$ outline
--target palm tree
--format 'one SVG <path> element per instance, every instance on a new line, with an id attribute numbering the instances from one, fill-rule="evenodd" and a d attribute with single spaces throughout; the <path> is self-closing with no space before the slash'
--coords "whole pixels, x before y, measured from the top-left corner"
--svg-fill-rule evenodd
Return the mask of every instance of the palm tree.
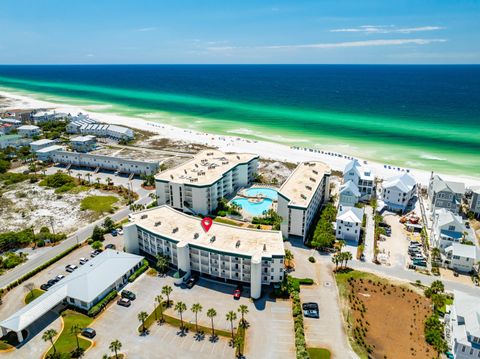
<path id="1" fill-rule="evenodd" d="M 341 252 L 342 248 L 346 245 L 346 242 L 343 240 L 339 240 L 338 242 L 338 246 Z"/>
<path id="2" fill-rule="evenodd" d="M 80 324 L 74 324 L 70 329 L 70 333 L 74 335 L 76 339 L 77 347 L 78 350 L 80 350 L 79 340 L 78 335 L 82 330 L 82 328 L 78 325 Z"/>
<path id="3" fill-rule="evenodd" d="M 107 184 L 107 186 L 110 186 L 111 181 L 112 181 L 110 177 L 107 177 L 105 180 Z"/>
<path id="4" fill-rule="evenodd" d="M 145 320 L 147 319 L 148 315 L 149 314 L 143 311 L 137 315 L 138 320 L 142 322 L 142 332 L 145 332 L 146 328 L 145 327 Z"/>
<path id="5" fill-rule="evenodd" d="M 217 314 L 216 310 L 213 308 L 209 308 L 207 312 L 207 318 L 208 316 L 211 320 L 212 330 L 212 336 L 215 336 L 214 329 L 214 323 L 213 319 Z"/>
<path id="6" fill-rule="evenodd" d="M 198 323 L 197 319 L 198 313 L 202 311 L 203 308 L 200 303 L 196 303 L 192 305 L 191 310 L 195 315 L 195 320 L 196 332 L 198 332 Z"/>
<path id="7" fill-rule="evenodd" d="M 96 177 L 96 180 L 99 185 L 100 183 L 101 178 L 100 177 Z"/>
<path id="8" fill-rule="evenodd" d="M 162 273 L 166 273 L 165 272 L 168 267 L 169 263 L 168 261 L 168 257 L 167 257 L 163 255 L 157 255 L 157 266 L 158 270 Z"/>
<path id="9" fill-rule="evenodd" d="M 347 267 L 348 261 L 353 259 L 351 258 L 353 258 L 351 252 L 344 252 L 343 258 L 345 262 L 345 267 Z"/>
<path id="10" fill-rule="evenodd" d="M 115 353 L 115 358 L 119 359 L 118 358 L 118 354 L 117 353 L 121 348 L 122 347 L 122 343 L 117 339 L 117 340 L 112 341 L 109 346 L 109 349 Z"/>
<path id="11" fill-rule="evenodd" d="M 48 329 L 43 333 L 42 338 L 45 342 L 50 341 L 54 350 L 54 354 L 56 351 L 56 349 L 53 340 L 56 335 L 57 335 L 57 331 L 54 329 Z"/>
<path id="12" fill-rule="evenodd" d="M 335 270 L 337 270 L 338 266 L 339 261 L 340 263 L 340 258 L 339 253 L 335 253 L 332 257 L 332 262 L 336 265 Z"/>
<path id="13" fill-rule="evenodd" d="M 439 248 L 435 247 L 433 249 L 432 247 L 431 254 L 433 259 L 438 260 L 436 259 L 440 258 L 441 253 Z"/>
<path id="14" fill-rule="evenodd" d="M 242 336 L 238 335 L 234 338 L 234 345 L 237 349 L 238 355 L 240 357 L 242 356 L 241 349 L 244 342 L 244 340 Z"/>
<path id="15" fill-rule="evenodd" d="M 174 308 L 176 312 L 178 312 L 180 316 L 181 324 L 181 329 L 183 329 L 183 318 L 182 314 L 187 310 L 186 304 L 180 301 L 178 302 L 177 302 Z"/>
<path id="16" fill-rule="evenodd" d="M 91 177 L 92 176 L 89 172 L 84 175 L 88 178 L 88 180 L 89 184 L 90 183 Z"/>
<path id="17" fill-rule="evenodd" d="M 233 321 L 237 319 L 236 313 L 234 311 L 230 311 L 226 314 L 226 318 L 228 322 L 229 320 L 231 325 L 232 339 L 234 338 L 233 325 Z"/>
<path id="18" fill-rule="evenodd" d="M 244 315 L 248 314 L 249 310 L 247 305 L 241 304 L 243 305 L 240 305 L 237 311 L 241 314 L 241 321 L 242 325 L 245 325 L 245 322 Z"/>
<path id="19" fill-rule="evenodd" d="M 161 295 L 157 295 L 155 298 L 155 302 L 158 303 L 158 307 L 160 311 L 161 315 L 161 319 L 163 322 L 163 303 L 162 305 L 163 300 L 163 296 Z M 157 312 L 155 307 L 154 309 L 155 314 L 155 318 L 157 321 Z"/>
<path id="20" fill-rule="evenodd" d="M 287 267 L 291 267 L 291 262 L 294 258 L 294 256 L 292 252 L 288 249 L 286 249 L 285 252 L 285 257 L 284 255 L 285 262 L 285 266 Z M 287 264 L 288 261 L 288 266 Z"/>
<path id="21" fill-rule="evenodd" d="M 167 297 L 167 309 L 170 305 L 170 301 L 169 296 L 171 294 L 173 290 L 171 286 L 167 285 L 166 285 L 162 287 L 162 289 L 161 293 Z"/>

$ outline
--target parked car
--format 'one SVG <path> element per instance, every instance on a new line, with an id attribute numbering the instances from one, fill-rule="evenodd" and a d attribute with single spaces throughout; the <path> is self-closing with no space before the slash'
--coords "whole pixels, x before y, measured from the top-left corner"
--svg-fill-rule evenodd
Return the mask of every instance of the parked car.
<path id="1" fill-rule="evenodd" d="M 48 291 L 48 290 L 51 286 L 52 285 L 46 284 L 42 284 L 40 287 L 41 290 Z"/>
<path id="2" fill-rule="evenodd" d="M 317 312 L 319 308 L 317 303 L 313 302 L 302 303 L 302 309 L 305 310 L 317 310 Z"/>
<path id="3" fill-rule="evenodd" d="M 115 237 L 118 235 L 117 229 L 116 231 L 115 229 L 111 231 L 111 235 Z"/>
<path id="4" fill-rule="evenodd" d="M 186 282 L 186 287 L 190 289 L 191 288 L 195 285 L 199 278 L 197 275 L 191 275 Z"/>
<path id="5" fill-rule="evenodd" d="M 48 280 L 47 283 L 48 284 L 51 286 L 52 286 L 58 282 L 58 280 L 54 279 L 50 279 L 52 280 Z"/>
<path id="6" fill-rule="evenodd" d="M 61 275 L 57 275 L 55 279 L 58 281 L 59 281 L 65 278 L 65 276 L 60 274 Z"/>
<path id="7" fill-rule="evenodd" d="M 124 231 L 123 233 L 123 229 L 118 229 L 117 232 L 119 235 L 123 235 Z"/>
<path id="8" fill-rule="evenodd" d="M 319 318 L 319 312 L 316 310 L 310 309 L 306 309 L 308 310 L 304 310 L 304 315 L 305 317 L 314 318 Z"/>
<path id="9" fill-rule="evenodd" d="M 233 298 L 237 300 L 240 299 L 241 295 L 241 293 L 240 288 L 239 290 L 238 288 L 234 290 L 233 294 Z"/>
<path id="10" fill-rule="evenodd" d="M 128 307 L 131 305 L 131 300 L 126 298 L 120 298 L 117 302 L 117 304 L 121 306 Z"/>
<path id="11" fill-rule="evenodd" d="M 105 247 L 105 249 L 116 249 L 116 246 L 113 244 L 107 244 Z"/>
<path id="12" fill-rule="evenodd" d="M 132 292 L 128 290 L 123 290 L 121 293 L 121 297 L 124 298 L 131 300 L 135 300 L 136 299 L 136 295 Z"/>
<path id="13" fill-rule="evenodd" d="M 92 258 L 98 255 L 103 251 L 99 249 L 92 251 L 90 255 Z"/>
<path id="14" fill-rule="evenodd" d="M 88 262 L 89 259 L 87 258 L 81 257 L 79 261 L 80 265 L 84 265 L 87 261 Z"/>
<path id="15" fill-rule="evenodd" d="M 70 264 L 72 265 L 67 265 L 65 268 L 67 272 L 71 273 L 72 272 L 78 268 L 76 265 Z"/>
<path id="16" fill-rule="evenodd" d="M 90 338 L 90 339 L 95 337 L 96 335 L 96 331 L 94 329 L 90 328 L 87 327 L 82 330 L 81 335 L 85 337 Z"/>

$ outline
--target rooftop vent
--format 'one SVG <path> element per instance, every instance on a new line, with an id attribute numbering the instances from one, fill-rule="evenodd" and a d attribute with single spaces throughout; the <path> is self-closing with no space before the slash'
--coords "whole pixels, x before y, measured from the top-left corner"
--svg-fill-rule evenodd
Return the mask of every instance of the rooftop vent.
<path id="1" fill-rule="evenodd" d="M 170 177 L 173 181 L 174 177 L 173 174 L 172 176 L 171 174 Z"/>
<path id="2" fill-rule="evenodd" d="M 213 235 L 210 239 L 210 242 L 213 243 L 216 239 L 215 235 L 214 237 Z"/>
<path id="3" fill-rule="evenodd" d="M 308 185 L 304 186 L 309 190 L 312 190 L 312 187 Z"/>
<path id="4" fill-rule="evenodd" d="M 318 175 L 318 171 L 317 170 L 313 170 L 313 173 Z"/>
<path id="5" fill-rule="evenodd" d="M 198 239 L 199 237 L 199 233 L 195 233 L 194 235 L 194 239 Z"/>
<path id="6" fill-rule="evenodd" d="M 239 247 L 241 242 L 240 241 L 239 239 L 236 243 L 236 248 L 238 248 Z"/>
<path id="7" fill-rule="evenodd" d="M 198 164 L 195 163 L 194 165 L 197 169 L 198 168 Z"/>
<path id="8" fill-rule="evenodd" d="M 265 242 L 263 246 L 263 251 L 266 252 L 267 248 Z"/>
<path id="9" fill-rule="evenodd" d="M 312 177 L 308 178 L 311 180 L 309 181 L 316 182 L 316 179 Z"/>
<path id="10" fill-rule="evenodd" d="M 184 173 L 187 174 L 187 170 L 185 169 L 184 168 Z"/>
<path id="11" fill-rule="evenodd" d="M 305 199 L 306 201 L 307 197 L 307 196 L 303 194 L 301 194 L 301 198 Z"/>
<path id="12" fill-rule="evenodd" d="M 172 233 L 174 233 L 178 232 L 179 228 L 178 227 L 174 227 L 176 228 L 173 228 Z"/>
<path id="13" fill-rule="evenodd" d="M 239 160 L 240 160 L 240 156 L 238 155 L 235 157 Z"/>
<path id="14" fill-rule="evenodd" d="M 147 214 L 143 214 L 142 216 L 141 214 L 141 219 L 145 219 L 149 217 L 148 216 Z"/>
<path id="15" fill-rule="evenodd" d="M 156 221 L 158 222 L 155 222 L 154 226 L 157 227 L 161 225 L 161 221 Z"/>

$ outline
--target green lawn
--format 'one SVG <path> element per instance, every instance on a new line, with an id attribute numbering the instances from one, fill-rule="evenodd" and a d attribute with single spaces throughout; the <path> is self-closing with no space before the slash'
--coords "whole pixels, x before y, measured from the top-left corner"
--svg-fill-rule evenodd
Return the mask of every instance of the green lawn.
<path id="1" fill-rule="evenodd" d="M 446 306 L 448 305 L 452 305 L 453 303 L 453 299 L 448 297 L 447 296 L 445 303 L 445 305 L 441 308 L 438 309 L 438 312 L 442 313 L 444 316 L 446 312 Z"/>
<path id="2" fill-rule="evenodd" d="M 76 340 L 75 335 L 70 332 L 71 329 L 74 324 L 78 324 L 82 328 L 88 327 L 93 320 L 94 319 L 84 315 L 71 310 L 67 310 L 62 313 L 62 315 L 64 322 L 64 326 L 63 330 L 60 334 L 55 342 L 55 347 L 57 352 L 62 353 L 69 354 L 77 348 L 77 344 Z M 91 346 L 90 341 L 86 340 L 80 336 L 78 338 L 80 347 L 85 350 Z M 53 353 L 53 347 L 51 347 L 47 354 Z"/>
<path id="3" fill-rule="evenodd" d="M 0 339 L 0 350 L 7 350 L 12 348 L 18 345 L 18 339 L 16 333 L 12 331 L 11 331 L 4 336 Z M 26 330 L 22 330 L 23 337 L 26 338 L 28 334 Z"/>
<path id="4" fill-rule="evenodd" d="M 40 289 L 34 288 L 31 292 L 27 293 L 24 299 L 25 304 L 28 304 L 40 296 L 44 293 L 45 293 L 44 291 Z"/>
<path id="5" fill-rule="evenodd" d="M 88 196 L 81 201 L 81 210 L 92 210 L 98 212 L 112 212 L 113 210 L 112 206 L 120 199 L 114 196 Z"/>
<path id="6" fill-rule="evenodd" d="M 307 351 L 309 355 L 310 359 L 329 359 L 331 358 L 331 354 L 329 350 L 328 349 L 320 348 L 307 348 Z"/>
<path id="7" fill-rule="evenodd" d="M 233 220 L 231 220 L 227 218 L 220 217 L 216 217 L 214 220 L 214 222 L 217 222 L 231 225 L 238 226 L 242 226 L 243 224 Z"/>

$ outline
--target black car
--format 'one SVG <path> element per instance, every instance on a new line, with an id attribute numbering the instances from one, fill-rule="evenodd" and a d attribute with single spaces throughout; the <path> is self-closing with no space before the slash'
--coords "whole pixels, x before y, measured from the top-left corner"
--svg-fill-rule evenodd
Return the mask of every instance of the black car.
<path id="1" fill-rule="evenodd" d="M 132 292 L 127 290 L 123 290 L 121 293 L 121 297 L 124 298 L 131 300 L 135 300 L 136 299 L 136 295 Z"/>
<path id="2" fill-rule="evenodd" d="M 186 282 L 186 287 L 190 289 L 191 288 L 193 287 L 198 280 L 200 278 L 196 275 L 192 275 Z"/>
<path id="3" fill-rule="evenodd" d="M 112 250 L 116 249 L 116 246 L 113 244 L 107 244 L 105 247 L 105 249 L 114 249 Z"/>
<path id="4" fill-rule="evenodd" d="M 303 303 L 302 305 L 302 309 L 305 310 L 317 310 L 317 312 L 319 308 L 317 303 L 311 302 L 307 302 L 309 303 Z"/>
<path id="5" fill-rule="evenodd" d="M 84 328 L 81 333 L 82 336 L 86 337 L 91 339 L 92 338 L 96 336 L 96 331 L 94 329 L 90 328 Z"/>
<path id="6" fill-rule="evenodd" d="M 42 284 L 40 287 L 40 289 L 44 291 L 48 291 L 48 289 L 52 286 L 48 284 Z"/>
<path id="7" fill-rule="evenodd" d="M 49 280 L 47 282 L 48 285 L 52 286 L 57 283 L 57 280 L 53 279 Z"/>

